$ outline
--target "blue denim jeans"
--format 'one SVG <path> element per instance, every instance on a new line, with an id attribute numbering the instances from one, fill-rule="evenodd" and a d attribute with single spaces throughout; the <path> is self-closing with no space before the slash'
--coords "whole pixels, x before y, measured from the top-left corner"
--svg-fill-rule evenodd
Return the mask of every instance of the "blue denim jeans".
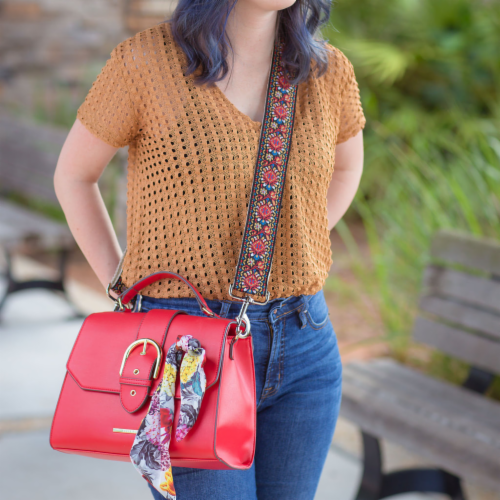
<path id="1" fill-rule="evenodd" d="M 245 471 L 227 470 L 210 470 L 173 467 L 174 486 L 179 500 L 313 500 L 334 432 L 340 406 L 342 369 L 336 338 L 322 290 L 315 294 L 294 296 L 273 300 L 263 306 L 251 304 L 247 310 L 253 342 L 256 379 L 257 409 L 257 438 L 255 459 L 251 468 Z M 159 299 L 142 296 L 141 312 L 155 308 L 180 309 L 194 315 L 204 316 L 194 298 L 175 298 Z M 241 307 L 241 302 L 226 300 L 208 300 L 207 304 L 216 313 L 225 318 L 236 318 Z M 162 500 L 162 496 L 149 485 L 155 499 Z"/>

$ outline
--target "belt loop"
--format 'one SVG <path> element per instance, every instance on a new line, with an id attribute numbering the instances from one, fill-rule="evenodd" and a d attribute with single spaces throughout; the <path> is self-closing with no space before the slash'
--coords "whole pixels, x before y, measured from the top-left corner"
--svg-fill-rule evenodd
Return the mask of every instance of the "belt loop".
<path id="1" fill-rule="evenodd" d="M 230 309 L 231 305 L 231 303 L 230 301 L 222 300 L 222 304 L 221 309 L 219 314 L 222 318 L 226 318 Z"/>
<path id="2" fill-rule="evenodd" d="M 307 311 L 301 308 L 299 314 L 299 316 L 301 320 L 301 329 L 304 329 L 307 325 L 307 320 L 306 313 Z"/>
<path id="3" fill-rule="evenodd" d="M 279 304 L 276 310 L 281 309 L 285 303 L 293 297 L 294 296 L 288 296 L 288 297 L 280 299 L 277 300 L 279 300 Z"/>
<path id="4" fill-rule="evenodd" d="M 301 322 L 301 329 L 304 329 L 307 325 L 307 315 L 306 317 L 307 309 L 307 302 L 308 302 L 305 296 L 306 295 L 301 295 L 301 302 L 302 302 L 299 308 L 299 315 Z"/>

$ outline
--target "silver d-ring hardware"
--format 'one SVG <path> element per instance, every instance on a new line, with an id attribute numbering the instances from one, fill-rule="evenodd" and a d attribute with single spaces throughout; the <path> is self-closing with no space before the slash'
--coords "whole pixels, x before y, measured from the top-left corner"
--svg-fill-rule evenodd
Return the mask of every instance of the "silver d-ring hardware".
<path id="1" fill-rule="evenodd" d="M 242 316 L 241 321 L 237 328 L 238 332 L 236 336 L 239 338 L 244 338 L 248 337 L 251 333 L 251 328 L 250 321 L 246 313 L 245 312 Z M 245 322 L 245 328 L 244 333 L 240 333 L 242 332 L 241 327 L 241 323 Z"/>
<path id="2" fill-rule="evenodd" d="M 237 341 L 242 338 L 247 338 L 251 333 L 250 322 L 248 316 L 246 312 L 250 303 L 255 304 L 262 305 L 266 305 L 269 301 L 270 297 L 270 293 L 268 290 L 266 293 L 266 298 L 265 302 L 260 302 L 256 301 L 248 295 L 244 298 L 233 295 L 233 284 L 229 284 L 229 296 L 238 301 L 243 302 L 241 309 L 236 319 L 237 326 L 236 329 L 236 334 L 231 342 L 230 349 L 230 359 L 234 359 L 233 356 L 233 348 Z M 245 330 L 242 329 L 242 325 L 243 321 L 245 324 Z"/>
<path id="3" fill-rule="evenodd" d="M 230 344 L 229 356 L 232 361 L 234 358 L 233 350 L 235 345 L 239 339 L 243 339 L 248 337 L 251 333 L 250 322 L 246 312 L 241 315 L 241 311 L 237 319 L 241 316 L 241 320 L 237 327 L 237 332 Z M 245 329 L 243 334 L 240 329 L 243 322 L 245 323 Z"/>
<path id="4" fill-rule="evenodd" d="M 237 331 L 236 338 L 238 339 L 247 337 L 250 333 L 250 322 L 246 313 L 249 304 L 253 302 L 252 298 L 247 296 L 243 301 L 243 303 L 239 313 L 236 319 L 237 324 L 236 333 Z M 241 327 L 244 320 L 245 322 L 245 328 L 244 335 Z"/>

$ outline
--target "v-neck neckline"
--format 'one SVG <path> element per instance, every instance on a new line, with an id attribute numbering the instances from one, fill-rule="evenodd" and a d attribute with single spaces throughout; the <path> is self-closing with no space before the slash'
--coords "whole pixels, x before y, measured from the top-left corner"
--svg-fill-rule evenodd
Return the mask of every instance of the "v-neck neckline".
<path id="1" fill-rule="evenodd" d="M 213 86 L 203 85 L 209 92 L 212 91 L 219 95 L 222 101 L 224 101 L 233 112 L 243 118 L 255 130 L 257 134 L 261 133 L 265 116 L 263 117 L 263 121 L 259 122 L 252 119 L 238 108 L 236 106 L 224 93 L 214 82 Z M 164 23 L 159 25 L 161 31 L 163 36 L 167 35 L 172 38 L 174 44 L 178 51 L 179 59 L 181 63 L 181 68 L 187 64 L 187 58 L 185 54 L 175 41 L 171 32 L 171 27 L 169 23 Z M 268 86 L 269 82 L 270 75 L 268 72 Z M 189 78 L 194 79 L 193 73 Z M 266 89 L 266 97 L 267 93 L 268 87 Z M 195 72 L 196 73 L 198 71 L 199 67 Z"/>
<path id="2" fill-rule="evenodd" d="M 236 106 L 225 94 L 218 86 L 214 81 L 213 87 L 216 93 L 218 93 L 223 101 L 231 108 L 233 112 L 237 113 L 239 115 L 252 125 L 258 132 L 262 129 L 263 122 L 259 122 L 252 119 L 238 108 Z"/>

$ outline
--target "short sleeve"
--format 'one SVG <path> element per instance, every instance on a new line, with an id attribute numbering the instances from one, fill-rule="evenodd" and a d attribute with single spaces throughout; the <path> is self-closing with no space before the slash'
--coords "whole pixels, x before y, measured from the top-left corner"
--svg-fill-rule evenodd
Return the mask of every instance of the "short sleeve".
<path id="1" fill-rule="evenodd" d="M 339 127 L 336 144 L 342 143 L 355 136 L 366 125 L 366 119 L 363 112 L 358 84 L 355 75 L 352 63 L 343 55 L 344 65 L 344 72 L 345 82 L 341 94 L 341 105 Z"/>
<path id="2" fill-rule="evenodd" d="M 115 147 L 123 147 L 131 142 L 137 134 L 139 128 L 134 109 L 132 98 L 122 71 L 122 62 L 116 47 L 111 53 L 111 57 L 109 58 L 94 82 L 85 99 L 77 111 L 77 117 L 91 133 L 107 143 Z"/>

